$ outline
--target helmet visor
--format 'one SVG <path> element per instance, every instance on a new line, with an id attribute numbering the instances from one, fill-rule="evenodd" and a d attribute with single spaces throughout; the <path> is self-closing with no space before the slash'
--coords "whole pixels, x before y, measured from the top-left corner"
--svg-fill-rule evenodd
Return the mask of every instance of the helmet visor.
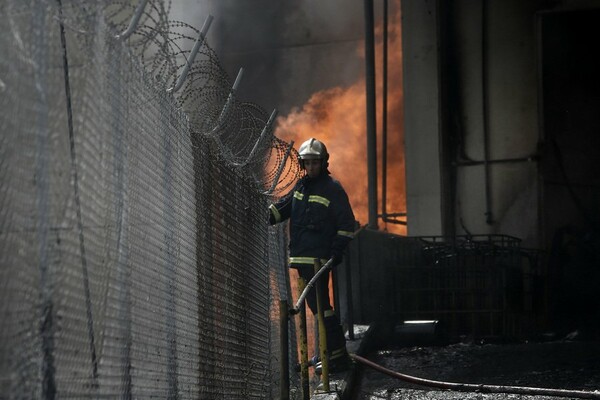
<path id="1" fill-rule="evenodd" d="M 303 160 L 316 159 L 322 159 L 323 157 L 319 154 L 313 154 L 310 153 L 306 154 L 301 154 L 300 153 L 299 158 Z"/>

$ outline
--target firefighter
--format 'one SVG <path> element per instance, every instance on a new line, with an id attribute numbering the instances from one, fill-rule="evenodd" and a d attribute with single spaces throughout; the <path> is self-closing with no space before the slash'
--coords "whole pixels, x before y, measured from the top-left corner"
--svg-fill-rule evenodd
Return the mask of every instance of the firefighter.
<path id="1" fill-rule="evenodd" d="M 347 194 L 339 182 L 331 177 L 328 168 L 329 155 L 324 143 L 311 137 L 299 147 L 299 163 L 305 174 L 291 192 L 278 202 L 270 206 L 270 217 L 269 221 L 271 225 L 290 219 L 289 266 L 298 270 L 298 275 L 308 282 L 314 275 L 314 261 L 317 257 L 323 263 L 332 258 L 334 267 L 343 260 L 343 251 L 353 237 L 355 218 Z M 350 364 L 350 359 L 346 350 L 345 339 L 339 320 L 330 302 L 328 286 L 329 274 L 324 274 L 319 280 L 326 283 L 315 285 L 321 292 L 322 306 L 324 314 L 329 362 L 329 370 L 333 372 L 345 370 Z M 317 314 L 316 296 L 313 289 L 307 297 L 307 303 L 313 314 Z M 314 356 L 312 362 L 319 370 L 318 356 Z"/>

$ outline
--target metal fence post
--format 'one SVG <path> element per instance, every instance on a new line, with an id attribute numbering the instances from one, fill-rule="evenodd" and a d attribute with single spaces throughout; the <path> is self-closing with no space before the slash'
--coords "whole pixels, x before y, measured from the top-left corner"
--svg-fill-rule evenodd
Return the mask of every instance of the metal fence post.
<path id="1" fill-rule="evenodd" d="M 319 338 L 319 346 L 322 370 L 322 377 L 323 389 L 325 392 L 329 392 L 329 378 L 328 361 L 329 354 L 327 346 L 327 340 L 324 317 L 323 304 L 323 300 L 321 296 L 323 285 L 327 284 L 327 274 L 325 277 L 321 277 L 316 284 L 316 290 L 317 314 Z M 315 274 L 320 271 L 321 265 L 320 261 L 317 257 L 314 262 L 314 270 Z"/>
<path id="2" fill-rule="evenodd" d="M 288 326 L 289 313 L 288 302 L 285 300 L 280 300 L 279 304 L 280 314 L 280 389 L 280 400 L 289 400 L 289 389 L 290 391 L 289 382 L 289 324 Z"/>
<path id="3" fill-rule="evenodd" d="M 299 316 L 300 320 L 299 327 L 300 351 L 301 376 L 302 398 L 305 400 L 309 400 L 310 396 L 309 389 L 308 357 L 306 310 L 305 304 L 303 301 L 299 307 Z M 298 292 L 303 293 L 306 286 L 306 280 L 299 276 L 298 281 Z"/>
<path id="4" fill-rule="evenodd" d="M 348 328 L 348 336 L 349 340 L 355 340 L 354 333 L 353 305 L 352 290 L 351 264 L 348 258 L 350 257 L 346 257 L 345 261 L 345 265 L 346 291 L 346 301 L 347 313 L 346 320 Z"/>

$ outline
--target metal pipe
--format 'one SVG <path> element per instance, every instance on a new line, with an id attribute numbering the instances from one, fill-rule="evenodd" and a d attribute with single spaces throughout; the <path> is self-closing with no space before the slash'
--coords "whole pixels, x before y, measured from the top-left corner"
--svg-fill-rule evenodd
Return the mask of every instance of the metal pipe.
<path id="1" fill-rule="evenodd" d="M 368 187 L 368 227 L 372 229 L 377 229 L 377 158 L 376 135 L 376 109 L 375 86 L 375 60 L 374 37 L 374 21 L 373 0 L 364 0 L 365 26 L 365 64 L 366 100 L 367 149 Z"/>
<path id="2" fill-rule="evenodd" d="M 213 15 L 209 15 L 206 19 L 195 43 L 189 56 L 186 61 L 184 68 L 175 85 L 167 90 L 167 92 L 172 93 L 177 92 L 182 86 L 188 74 L 192 64 L 200 48 L 204 41 L 213 19 Z"/>
<path id="3" fill-rule="evenodd" d="M 407 225 L 407 221 L 399 220 L 395 218 L 403 217 L 407 217 L 407 213 L 389 213 L 387 214 L 380 214 L 379 217 L 381 217 L 384 222 L 387 222 L 395 224 L 403 225 Z"/>
<path id="4" fill-rule="evenodd" d="M 383 0 L 383 68 L 382 103 L 382 200 L 381 204 L 382 208 L 382 213 L 384 220 L 387 216 L 387 145 L 387 105 L 388 83 L 388 6 L 389 0 Z"/>
<path id="5" fill-rule="evenodd" d="M 349 340 L 354 340 L 354 329 L 353 312 L 352 289 L 352 285 L 351 270 L 347 256 L 345 260 L 345 264 L 344 272 L 346 276 L 346 288 L 347 300 L 346 298 L 347 306 L 347 316 L 348 334 Z"/>
<path id="6" fill-rule="evenodd" d="M 258 146 L 262 141 L 268 130 L 272 125 L 277 114 L 277 110 L 275 108 L 271 114 L 261 133 L 259 137 L 255 143 L 251 151 L 245 161 L 241 163 L 233 163 L 233 165 L 237 167 L 241 167 L 247 165 L 254 156 L 259 146 Z"/>
<path id="7" fill-rule="evenodd" d="M 243 74 L 243 68 L 240 68 L 237 75 L 228 97 L 222 110 L 214 127 L 209 134 L 211 135 L 216 133 L 221 126 L 223 120 L 225 116 L 228 112 L 236 92 L 240 84 Z"/>
<path id="8" fill-rule="evenodd" d="M 317 316 L 319 340 L 319 352 L 321 360 L 321 378 L 324 392 L 329 392 L 330 389 L 329 384 L 329 350 L 327 347 L 327 335 L 325 325 L 323 306 L 323 300 L 321 296 L 321 287 L 326 283 L 324 280 L 320 280 L 317 284 L 316 296 L 317 310 Z M 315 274 L 319 272 L 321 268 L 321 264 L 319 259 L 315 259 L 314 266 L 314 270 Z"/>
<path id="9" fill-rule="evenodd" d="M 280 320 L 280 400 L 289 400 L 289 394 L 290 390 L 289 383 L 289 325 L 288 302 L 285 300 L 280 300 L 279 305 L 280 317 L 279 322 Z"/>
<path id="10" fill-rule="evenodd" d="M 382 219 L 384 220 L 382 221 L 387 222 L 400 225 L 407 225 L 407 221 L 396 220 L 396 219 L 388 217 L 386 217 Z"/>
<path id="11" fill-rule="evenodd" d="M 532 155 L 527 157 L 515 158 L 499 159 L 483 161 L 473 160 L 461 161 L 457 161 L 452 164 L 458 167 L 469 166 L 476 166 L 484 164 L 495 164 L 508 163 L 531 162 L 538 162 L 538 155 Z"/>
<path id="12" fill-rule="evenodd" d="M 544 110 L 545 106 L 543 62 L 544 56 L 543 48 L 542 44 L 544 40 L 542 25 L 543 21 L 542 15 L 539 11 L 536 15 L 535 31 L 536 45 L 536 55 L 537 97 L 538 101 L 537 114 L 538 128 L 537 145 L 537 149 L 543 149 L 542 145 L 545 139 L 545 129 Z M 538 239 L 537 242 L 537 247 L 542 248 L 547 241 L 547 233 L 544 225 L 545 220 L 546 200 L 544 195 L 545 189 L 544 182 L 545 178 L 543 169 L 538 164 L 537 169 L 537 179 L 536 183 L 538 188 L 537 193 L 537 225 L 536 230 Z"/>
<path id="13" fill-rule="evenodd" d="M 493 224 L 491 191 L 489 153 L 489 113 L 488 90 L 488 59 L 487 43 L 488 39 L 487 28 L 488 23 L 487 19 L 488 15 L 487 8 L 487 0 L 482 0 L 481 49 L 481 59 L 482 99 L 483 131 L 484 159 L 485 179 L 484 177 L 486 210 L 485 214 L 486 218 L 486 222 L 489 226 Z"/>
<path id="14" fill-rule="evenodd" d="M 76 217 L 78 231 L 80 256 L 82 271 L 83 287 L 85 298 L 85 303 L 88 337 L 90 341 L 89 345 L 90 355 L 92 366 L 92 387 L 97 389 L 99 376 L 98 371 L 98 360 L 94 327 L 92 302 L 85 242 L 84 227 L 82 214 L 81 197 L 79 185 L 79 177 L 77 171 L 77 158 L 73 118 L 72 95 L 70 83 L 70 79 L 66 37 L 64 24 L 63 7 L 61 0 L 57 0 L 59 11 L 59 20 L 60 36 L 62 51 L 65 94 L 66 98 L 67 124 L 70 148 L 70 160 L 71 178 L 73 183 Z M 45 321 L 51 325 L 52 319 Z"/>
<path id="15" fill-rule="evenodd" d="M 407 213 L 389 213 L 385 215 L 388 217 L 406 217 L 407 215 Z M 382 213 L 380 216 L 383 217 Z"/>
<path id="16" fill-rule="evenodd" d="M 389 376 L 408 382 L 419 385 L 430 387 L 434 387 L 451 390 L 465 392 L 494 393 L 501 393 L 525 395 L 532 395 L 555 396 L 569 398 L 596 399 L 600 399 L 600 391 L 596 391 L 592 392 L 588 391 L 527 387 L 478 384 L 468 384 L 449 382 L 431 380 L 412 376 L 393 371 L 362 357 L 355 354 L 349 354 L 353 359 L 365 365 Z"/>
<path id="17" fill-rule="evenodd" d="M 135 30 L 137 26 L 145 8 L 148 0 L 141 0 L 136 8 L 136 9 L 128 27 L 125 31 L 120 34 L 116 35 L 116 39 L 120 40 L 124 40 L 128 38 Z"/>
<path id="18" fill-rule="evenodd" d="M 348 321 L 349 339 L 354 341 L 354 330 L 353 309 L 352 286 L 351 274 L 352 272 L 350 268 L 348 268 L 350 263 L 347 259 L 346 262 L 347 262 L 345 272 L 350 276 L 347 276 L 347 286 L 348 308 Z M 356 266 L 358 279 L 360 282 L 361 260 L 361 238 L 362 234 L 361 231 L 366 228 L 363 226 L 354 232 L 354 236 L 356 244 L 356 253 L 353 259 L 356 260 Z"/>
<path id="19" fill-rule="evenodd" d="M 266 194 L 271 194 L 275 189 L 278 183 L 290 153 L 293 147 L 295 141 L 291 141 L 287 149 L 283 159 L 277 170 L 273 183 L 271 187 L 267 192 Z"/>

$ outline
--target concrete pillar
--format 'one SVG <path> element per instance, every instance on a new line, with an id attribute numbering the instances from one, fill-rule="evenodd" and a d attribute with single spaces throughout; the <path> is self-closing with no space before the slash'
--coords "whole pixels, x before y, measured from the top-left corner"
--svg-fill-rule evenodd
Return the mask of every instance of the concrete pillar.
<path id="1" fill-rule="evenodd" d="M 407 210 L 407 231 L 409 235 L 442 235 L 440 156 L 440 82 L 438 32 L 438 1 L 410 0 L 403 0 L 401 4 L 402 21 L 404 98 L 406 99 L 404 107 L 405 123 L 406 192 Z"/>

